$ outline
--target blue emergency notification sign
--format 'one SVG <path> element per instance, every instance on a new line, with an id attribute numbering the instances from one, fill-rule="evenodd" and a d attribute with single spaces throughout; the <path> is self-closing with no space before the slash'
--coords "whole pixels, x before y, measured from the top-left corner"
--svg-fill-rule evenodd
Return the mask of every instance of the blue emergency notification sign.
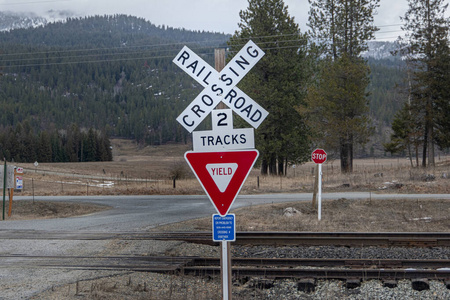
<path id="1" fill-rule="evenodd" d="M 214 214 L 212 218 L 213 236 L 213 241 L 217 242 L 222 241 L 236 241 L 235 218 L 235 214 L 228 214 L 225 216 L 221 216 L 218 214 Z"/>

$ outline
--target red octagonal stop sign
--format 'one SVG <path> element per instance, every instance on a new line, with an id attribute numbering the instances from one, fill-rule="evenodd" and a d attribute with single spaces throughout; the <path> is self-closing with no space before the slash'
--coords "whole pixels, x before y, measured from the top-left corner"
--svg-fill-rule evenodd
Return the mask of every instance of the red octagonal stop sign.
<path id="1" fill-rule="evenodd" d="M 327 159 L 327 153 L 322 149 L 315 149 L 312 153 L 311 157 L 313 161 L 317 164 L 321 164 L 325 162 Z"/>

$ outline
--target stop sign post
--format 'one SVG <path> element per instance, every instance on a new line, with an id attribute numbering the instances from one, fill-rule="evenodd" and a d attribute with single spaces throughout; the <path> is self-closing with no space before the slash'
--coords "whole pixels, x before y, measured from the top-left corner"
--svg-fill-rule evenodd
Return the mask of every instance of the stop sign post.
<path id="1" fill-rule="evenodd" d="M 318 219 L 320 222 L 321 218 L 321 199 L 322 179 L 322 164 L 326 161 L 327 157 L 327 153 L 322 149 L 316 149 L 312 152 L 311 156 L 311 160 L 312 159 L 314 163 L 318 164 L 318 215 Z"/>

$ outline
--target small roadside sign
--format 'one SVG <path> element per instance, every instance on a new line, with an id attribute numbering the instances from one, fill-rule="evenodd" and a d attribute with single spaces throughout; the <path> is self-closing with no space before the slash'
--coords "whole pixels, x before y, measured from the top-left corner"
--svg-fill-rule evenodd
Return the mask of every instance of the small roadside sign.
<path id="1" fill-rule="evenodd" d="M 15 187 L 17 189 L 23 189 L 23 176 L 16 176 L 16 180 Z"/>
<path id="2" fill-rule="evenodd" d="M 321 218 L 321 201 L 322 195 L 321 197 L 322 191 L 322 165 L 327 159 L 327 153 L 322 149 L 316 149 L 312 152 L 311 157 L 311 158 L 318 166 L 318 177 L 317 181 L 318 191 L 317 195 L 318 201 L 318 219 L 320 222 Z"/>
<path id="3" fill-rule="evenodd" d="M 9 189 L 14 188 L 15 185 L 14 170 L 15 167 L 12 165 L 7 165 L 6 170 L 6 186 L 5 188 Z M 0 167 L 0 189 L 3 189 L 4 187 L 4 169 L 3 167 Z"/>
<path id="4" fill-rule="evenodd" d="M 212 215 L 213 235 L 213 241 L 217 242 L 224 241 L 236 241 L 235 218 L 235 214 L 228 214 L 225 216 L 221 216 L 217 214 Z"/>

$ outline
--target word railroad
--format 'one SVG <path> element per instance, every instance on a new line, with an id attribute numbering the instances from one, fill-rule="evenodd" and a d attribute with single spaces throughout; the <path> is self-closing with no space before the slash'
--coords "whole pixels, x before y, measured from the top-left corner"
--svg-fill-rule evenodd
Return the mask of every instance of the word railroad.
<path id="1" fill-rule="evenodd" d="M 236 113 L 256 129 L 267 116 L 268 112 L 242 91 L 235 86 L 265 54 L 254 42 L 249 41 L 233 58 L 220 73 L 213 68 L 187 47 L 185 46 L 174 59 L 173 62 L 193 78 L 205 88 L 194 100 L 180 115 L 177 120 L 187 131 L 192 132 L 215 107 L 222 101 Z"/>

